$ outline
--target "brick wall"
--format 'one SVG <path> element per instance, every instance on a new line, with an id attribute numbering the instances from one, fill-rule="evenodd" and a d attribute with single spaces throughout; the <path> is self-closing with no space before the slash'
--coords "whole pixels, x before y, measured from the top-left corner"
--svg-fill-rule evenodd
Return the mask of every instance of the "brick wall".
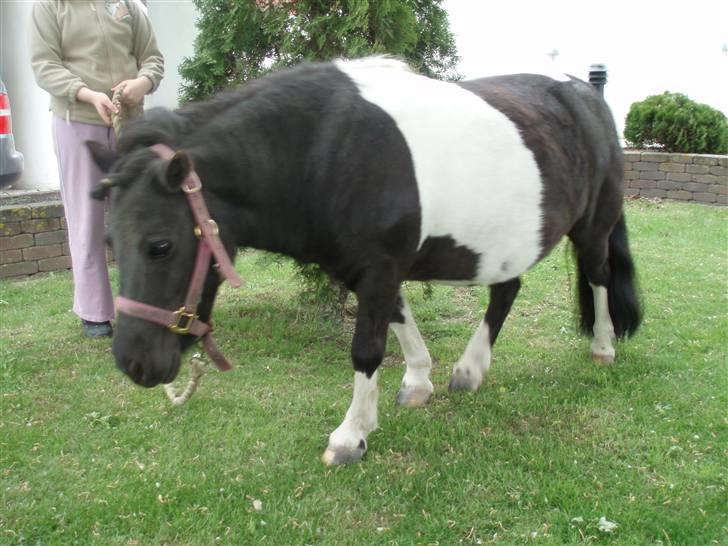
<path id="1" fill-rule="evenodd" d="M 13 204 L 0 206 L 0 279 L 5 278 L 29 275 L 36 273 L 70 269 L 71 263 L 63 207 L 59 201 L 24 204 Z"/>
<path id="2" fill-rule="evenodd" d="M 711 204 L 728 205 L 728 156 L 646 152 L 642 151 L 625 151 L 625 195 L 653 198 L 671 199 Z"/>

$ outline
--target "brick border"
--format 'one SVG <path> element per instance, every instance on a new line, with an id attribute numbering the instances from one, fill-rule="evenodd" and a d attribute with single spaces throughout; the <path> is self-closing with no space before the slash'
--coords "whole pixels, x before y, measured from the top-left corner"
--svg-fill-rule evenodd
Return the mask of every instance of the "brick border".
<path id="1" fill-rule="evenodd" d="M 63 205 L 58 201 L 47 201 L 37 203 L 0 206 L 0 279 L 30 275 L 43 272 L 66 270 L 72 266 L 67 240 L 67 233 Z"/>
<path id="2" fill-rule="evenodd" d="M 625 151 L 624 155 L 625 195 L 649 198 L 670 199 L 708 204 L 728 205 L 728 156 L 649 152 L 650 151 Z"/>

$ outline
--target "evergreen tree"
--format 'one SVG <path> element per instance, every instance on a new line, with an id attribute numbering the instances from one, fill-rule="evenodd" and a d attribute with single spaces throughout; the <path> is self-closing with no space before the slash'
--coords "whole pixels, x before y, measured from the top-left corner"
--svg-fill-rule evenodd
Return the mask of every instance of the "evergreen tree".
<path id="1" fill-rule="evenodd" d="M 438 79 L 458 79 L 454 68 L 457 61 L 454 39 L 449 29 L 447 14 L 441 6 L 443 0 L 193 0 L 200 14 L 194 57 L 185 59 L 180 68 L 185 83 L 182 88 L 182 101 L 204 98 L 220 90 L 261 75 L 267 71 L 306 61 L 361 57 L 370 54 L 390 54 L 405 59 L 415 71 Z"/>

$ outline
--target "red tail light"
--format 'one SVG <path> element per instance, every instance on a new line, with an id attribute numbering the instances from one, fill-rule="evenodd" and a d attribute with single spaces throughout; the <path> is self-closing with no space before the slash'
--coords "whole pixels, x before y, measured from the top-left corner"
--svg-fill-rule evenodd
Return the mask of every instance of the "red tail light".
<path id="1" fill-rule="evenodd" d="M 12 129 L 10 113 L 10 106 L 7 94 L 0 93 L 0 135 L 12 134 Z"/>

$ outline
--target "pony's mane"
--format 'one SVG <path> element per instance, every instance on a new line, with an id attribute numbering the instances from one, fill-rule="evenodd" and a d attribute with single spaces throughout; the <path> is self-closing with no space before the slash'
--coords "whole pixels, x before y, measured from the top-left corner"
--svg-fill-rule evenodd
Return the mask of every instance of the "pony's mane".
<path id="1" fill-rule="evenodd" d="M 119 139 L 117 147 L 122 156 L 142 147 L 148 147 L 158 143 L 167 144 L 176 148 L 178 135 L 183 134 L 186 125 L 184 120 L 174 112 L 164 107 L 157 107 L 147 110 L 142 118 L 136 119 L 125 127 Z"/>
<path id="2" fill-rule="evenodd" d="M 238 104 L 243 101 L 248 100 L 257 94 L 261 88 L 265 85 L 264 78 L 242 83 L 234 87 L 220 91 L 209 97 L 203 100 L 188 103 L 179 108 L 176 112 L 190 127 L 198 127 L 205 124 L 218 115 L 228 113 L 230 108 Z"/>
<path id="3" fill-rule="evenodd" d="M 166 144 L 173 148 L 182 147 L 191 135 L 221 116 L 226 116 L 233 107 L 250 100 L 268 89 L 274 88 L 284 79 L 288 79 L 294 74 L 309 74 L 314 67 L 319 67 L 328 63 L 311 62 L 267 74 L 259 78 L 245 82 L 235 87 L 221 91 L 206 99 L 189 103 L 174 111 L 161 107 L 146 110 L 144 118 L 135 121 L 127 127 L 119 141 L 118 149 L 123 153 L 127 153 L 138 148 L 160 143 Z M 335 63 L 343 63 L 359 70 L 393 70 L 401 72 L 412 72 L 409 66 L 401 60 L 390 56 L 381 55 L 348 60 L 339 58 Z"/>
<path id="4" fill-rule="evenodd" d="M 121 152 L 127 153 L 140 147 L 147 147 L 161 142 L 175 148 L 183 146 L 185 138 L 220 115 L 227 115 L 231 108 L 253 97 L 273 83 L 271 79 L 281 73 L 273 73 L 218 92 L 208 98 L 188 103 L 173 111 L 165 107 L 157 107 L 147 110 L 143 118 L 134 121 L 127 127 L 119 141 L 118 147 Z"/>
<path id="5" fill-rule="evenodd" d="M 188 103 L 173 111 L 165 107 L 156 107 L 145 111 L 144 117 L 133 121 L 124 131 L 118 143 L 119 152 L 126 153 L 141 147 L 148 147 L 154 144 L 163 143 L 175 148 L 183 146 L 187 137 L 220 115 L 225 115 L 233 106 L 251 98 L 258 93 L 260 89 L 266 86 L 265 77 L 244 83 L 232 88 L 221 91 L 208 98 Z"/>

